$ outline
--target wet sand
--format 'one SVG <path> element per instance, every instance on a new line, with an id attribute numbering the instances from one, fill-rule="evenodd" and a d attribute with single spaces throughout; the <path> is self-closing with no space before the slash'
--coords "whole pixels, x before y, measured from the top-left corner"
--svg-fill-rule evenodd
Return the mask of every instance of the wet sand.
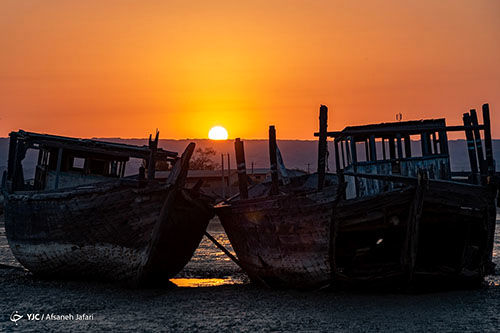
<path id="1" fill-rule="evenodd" d="M 3 227 L 0 227 L 0 263 L 11 267 L 4 266 L 0 268 L 0 291 L 2 298 L 0 305 L 0 331 L 36 331 L 42 330 L 69 331 L 191 331 L 195 330 L 218 331 L 379 331 L 394 330 L 495 331 L 500 330 L 500 279 L 499 275 L 487 277 L 489 287 L 479 290 L 445 292 L 414 295 L 378 293 L 341 293 L 324 290 L 312 292 L 288 291 L 273 291 L 252 285 L 238 267 L 205 238 L 193 259 L 174 280 L 181 287 L 165 289 L 145 290 L 133 290 L 102 283 L 71 281 L 43 281 L 35 279 L 18 264 L 12 256 L 6 242 Z M 27 320 L 26 313 L 63 315 L 92 314 L 92 320 Z M 228 247 L 227 237 L 218 223 L 210 223 L 209 232 Z M 494 259 L 500 268 L 500 224 L 497 220 L 497 228 Z M 14 311 L 25 316 L 15 324 L 9 318 Z"/>

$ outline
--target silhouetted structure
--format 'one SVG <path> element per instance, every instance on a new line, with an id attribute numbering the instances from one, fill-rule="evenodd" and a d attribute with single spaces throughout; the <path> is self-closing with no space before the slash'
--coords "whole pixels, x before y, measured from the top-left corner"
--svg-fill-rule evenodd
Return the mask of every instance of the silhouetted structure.
<path id="1" fill-rule="evenodd" d="M 213 217 L 211 199 L 194 190 L 184 189 L 190 159 L 196 144 L 190 143 L 180 159 L 176 153 L 157 148 L 158 136 L 143 147 L 31 133 L 20 131 L 10 134 L 9 164 L 2 186 L 5 199 L 5 230 L 12 252 L 22 265 L 37 276 L 60 278 L 89 278 L 116 281 L 136 286 L 165 285 L 190 259 L 202 238 L 209 220 Z M 22 162 L 28 149 L 38 149 L 39 155 L 34 182 L 24 182 Z M 144 168 L 139 175 L 124 177 L 125 164 L 132 157 L 144 159 L 147 167 L 147 178 Z M 166 182 L 155 179 L 155 165 L 158 160 L 174 164 Z"/>
<path id="2" fill-rule="evenodd" d="M 256 185 L 248 190 L 248 199 L 236 197 L 215 207 L 217 212 L 241 264 L 252 280 L 272 286 L 305 288 L 358 286 L 423 287 L 427 288 L 480 286 L 486 273 L 492 270 L 491 256 L 495 229 L 497 181 L 494 173 L 495 167 L 491 152 L 491 140 L 488 108 L 486 104 L 483 108 L 484 124 L 478 125 L 474 111 L 464 117 L 464 126 L 447 126 L 444 119 L 399 122 L 349 127 L 337 132 L 328 132 L 326 124 L 326 107 L 321 107 L 319 140 L 318 173 L 297 177 L 289 177 L 290 184 L 281 183 L 276 193 L 271 182 Z M 469 141 L 468 149 L 472 166 L 470 173 L 452 173 L 450 167 L 447 134 L 451 131 L 465 131 Z M 337 174 L 326 174 L 324 170 L 327 137 L 334 137 Z M 417 135 L 421 141 L 421 152 L 411 151 L 410 138 Z M 486 158 L 482 158 L 479 131 L 484 131 Z M 474 168 L 473 163 L 479 163 L 483 168 Z M 364 160 L 359 152 L 364 149 Z"/>

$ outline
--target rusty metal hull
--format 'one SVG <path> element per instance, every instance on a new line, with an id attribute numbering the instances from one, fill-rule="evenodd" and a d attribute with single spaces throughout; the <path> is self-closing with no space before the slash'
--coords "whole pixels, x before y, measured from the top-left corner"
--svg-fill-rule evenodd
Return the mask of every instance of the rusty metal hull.
<path id="1" fill-rule="evenodd" d="M 120 282 L 136 286 L 141 285 L 163 284 L 183 268 L 190 259 L 202 238 L 213 212 L 209 203 L 186 190 L 179 190 L 176 195 L 173 210 L 166 221 L 158 221 L 162 206 L 171 188 L 156 182 L 151 182 L 141 186 L 136 181 L 121 180 L 75 189 L 55 191 L 43 193 L 38 192 L 7 194 L 5 200 L 5 227 L 8 240 L 13 253 L 19 262 L 34 274 L 46 278 L 94 279 Z M 158 231 L 158 241 L 156 246 L 152 247 L 153 230 L 156 223 L 160 223 Z"/>
<path id="2" fill-rule="evenodd" d="M 416 187 L 406 186 L 375 196 L 341 201 L 334 205 L 335 190 L 327 187 L 323 192 L 292 193 L 246 200 L 234 200 L 216 207 L 216 211 L 242 266 L 252 280 L 275 287 L 304 288 L 366 286 L 410 287 L 419 286 L 426 288 L 457 287 L 472 287 L 480 285 L 488 268 L 495 214 L 494 190 L 486 187 L 473 187 L 455 183 L 444 185 L 430 184 L 425 191 L 420 221 L 414 236 L 416 260 L 408 269 L 409 250 L 406 245 L 409 235 L 408 229 L 410 208 L 415 197 Z"/>

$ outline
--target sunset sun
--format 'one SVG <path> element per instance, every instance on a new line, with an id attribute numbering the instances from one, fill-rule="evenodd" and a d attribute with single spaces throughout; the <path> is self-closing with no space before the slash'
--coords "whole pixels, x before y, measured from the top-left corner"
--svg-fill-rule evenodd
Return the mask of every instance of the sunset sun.
<path id="1" fill-rule="evenodd" d="M 228 137 L 228 133 L 226 129 L 224 127 L 220 126 L 215 126 L 211 128 L 208 134 L 209 139 L 214 140 L 226 140 Z"/>

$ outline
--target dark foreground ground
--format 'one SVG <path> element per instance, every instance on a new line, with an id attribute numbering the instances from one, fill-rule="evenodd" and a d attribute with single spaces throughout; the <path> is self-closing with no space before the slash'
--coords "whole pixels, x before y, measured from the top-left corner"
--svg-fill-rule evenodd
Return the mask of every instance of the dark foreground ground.
<path id="1" fill-rule="evenodd" d="M 189 264 L 173 281 L 182 287 L 159 290 L 131 290 L 100 283 L 56 281 L 41 281 L 34 278 L 20 267 L 10 253 L 5 240 L 3 228 L 0 228 L 0 263 L 13 266 L 0 268 L 0 331 L 138 331 L 192 331 L 196 330 L 221 331 L 398 331 L 406 330 L 417 331 L 500 331 L 500 279 L 498 275 L 488 277 L 489 287 L 480 290 L 447 292 L 413 295 L 378 293 L 341 293 L 329 291 L 304 292 L 294 291 L 272 291 L 249 284 L 245 277 L 234 264 L 205 239 Z M 42 315 L 93 314 L 92 320 L 27 320 L 27 313 Z M 227 245 L 227 240 L 220 226 L 214 223 L 208 230 Z M 497 222 L 495 260 L 500 267 L 500 223 Z M 14 323 L 9 319 L 15 310 L 24 317 Z"/>

